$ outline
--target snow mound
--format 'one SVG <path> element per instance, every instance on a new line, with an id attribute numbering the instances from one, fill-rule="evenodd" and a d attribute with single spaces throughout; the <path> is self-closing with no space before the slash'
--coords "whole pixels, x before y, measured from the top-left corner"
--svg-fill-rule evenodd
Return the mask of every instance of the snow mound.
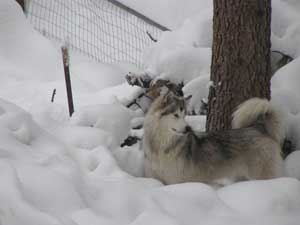
<path id="1" fill-rule="evenodd" d="M 88 107 L 88 106 L 75 112 L 71 119 L 71 123 L 75 125 L 86 126 L 92 126 L 103 130 L 115 136 L 117 143 L 122 143 L 127 136 L 130 129 L 130 122 L 134 115 L 132 111 L 117 102 L 112 104 L 95 105 Z"/>
<path id="2" fill-rule="evenodd" d="M 209 74 L 205 74 L 194 79 L 187 83 L 183 88 L 184 95 L 187 96 L 192 95 L 192 97 L 189 102 L 188 107 L 188 111 L 191 112 L 195 112 L 196 114 L 200 114 L 201 108 L 201 100 L 207 100 L 208 98 L 209 85 L 210 83 L 209 79 L 210 75 Z"/>
<path id="3" fill-rule="evenodd" d="M 211 52 L 211 48 L 206 48 L 196 47 L 192 45 L 194 44 L 184 40 L 176 40 L 176 33 L 170 32 L 166 32 L 162 37 L 157 44 L 150 48 L 146 51 L 144 59 L 145 69 L 146 73 L 153 77 L 156 77 L 164 79 L 169 80 L 175 83 L 186 83 L 197 77 L 202 74 L 207 74 L 210 68 Z"/>
<path id="4" fill-rule="evenodd" d="M 90 61 L 86 61 L 84 62 L 80 62 L 76 64 L 71 67 L 71 72 L 73 76 L 76 76 L 76 78 L 81 80 L 81 82 L 85 83 L 95 90 L 101 90 L 105 88 L 118 85 L 124 82 L 124 76 L 126 75 L 125 72 L 118 68 L 114 65 L 110 64 L 94 62 Z"/>
<path id="5" fill-rule="evenodd" d="M 1 16 L 0 27 L 1 32 L 0 41 L 0 55 L 3 57 L 13 65 L 17 65 L 16 70 L 21 72 L 19 79 L 36 79 L 44 81 L 55 80 L 59 74 L 63 74 L 63 69 L 60 51 L 56 50 L 51 42 L 36 32 L 27 21 L 23 13 L 21 8 L 16 1 L 10 1 L 6 0 L 0 2 L 0 18 Z"/>
<path id="6" fill-rule="evenodd" d="M 273 49 L 276 49 L 295 58 L 300 55 L 300 26 L 299 19 L 300 21 L 299 8 L 299 2 L 295 1 L 276 0 L 272 2 L 272 43 Z"/>
<path id="7" fill-rule="evenodd" d="M 140 148 L 139 144 L 135 144 L 137 145 L 130 146 L 126 146 L 122 148 L 118 148 L 112 152 L 121 169 L 134 176 L 141 177 L 145 176 L 144 175 L 144 153 Z"/>
<path id="8" fill-rule="evenodd" d="M 299 164 L 300 156 L 300 151 L 298 150 L 297 150 L 288 155 L 288 156 L 285 160 L 284 164 L 285 170 L 285 175 L 291 177 L 295 178 L 300 180 L 300 168 Z"/>
<path id="9" fill-rule="evenodd" d="M 273 76 L 271 85 L 274 90 L 278 93 L 280 90 L 280 93 L 289 93 L 297 98 L 300 94 L 300 90 L 298 85 L 300 81 L 299 75 L 300 65 L 300 58 L 296 58 L 298 59 L 295 59 L 287 65 L 283 67 L 274 74 L 276 75 Z"/>
<path id="10" fill-rule="evenodd" d="M 65 126 L 57 127 L 55 130 L 56 136 L 61 138 L 65 143 L 71 146 L 78 148 L 89 149 L 93 149 L 100 145 L 104 146 L 111 149 L 115 148 L 117 145 L 114 138 L 111 133 L 109 133 L 106 131 L 101 129 L 97 129 L 93 127 L 76 126 L 72 126 L 64 125 Z"/>
<path id="11" fill-rule="evenodd" d="M 300 208 L 300 183 L 298 180 L 290 178 L 279 178 L 274 180 L 264 181 L 253 181 L 237 183 L 227 187 L 220 189 L 218 192 L 220 199 L 224 201 L 228 206 L 237 211 L 244 214 L 253 215 L 264 216 L 271 213 L 275 215 L 281 215 L 287 212 L 291 213 L 295 213 L 299 212 Z"/>

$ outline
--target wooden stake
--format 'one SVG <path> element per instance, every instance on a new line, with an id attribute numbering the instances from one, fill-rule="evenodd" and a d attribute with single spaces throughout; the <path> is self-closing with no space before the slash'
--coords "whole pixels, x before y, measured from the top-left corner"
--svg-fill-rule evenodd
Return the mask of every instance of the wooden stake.
<path id="1" fill-rule="evenodd" d="M 62 49 L 62 53 L 64 69 L 65 77 L 66 86 L 68 102 L 69 112 L 70 117 L 71 117 L 74 111 L 73 99 L 72 94 L 71 81 L 70 76 L 69 63 L 69 59 L 68 48 L 65 46 L 64 46 L 60 49 Z"/>

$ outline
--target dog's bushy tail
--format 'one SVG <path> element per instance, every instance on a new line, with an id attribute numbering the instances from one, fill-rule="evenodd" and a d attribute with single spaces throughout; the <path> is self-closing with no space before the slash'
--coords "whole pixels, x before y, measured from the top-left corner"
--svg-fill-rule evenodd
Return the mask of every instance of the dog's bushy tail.
<path id="1" fill-rule="evenodd" d="M 254 125 L 259 124 L 263 125 L 268 135 L 273 139 L 279 143 L 281 143 L 283 139 L 283 133 L 282 126 L 279 113 L 277 110 L 272 107 L 269 101 L 265 99 L 255 98 L 251 98 L 238 106 L 237 110 L 233 113 L 232 126 L 233 129 L 248 127 Z"/>

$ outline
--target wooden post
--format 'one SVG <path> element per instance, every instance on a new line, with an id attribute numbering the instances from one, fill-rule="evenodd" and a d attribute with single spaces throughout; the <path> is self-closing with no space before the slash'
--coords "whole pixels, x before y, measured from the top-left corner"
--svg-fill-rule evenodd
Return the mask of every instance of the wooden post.
<path id="1" fill-rule="evenodd" d="M 16 0 L 22 8 L 23 12 L 25 12 L 25 0 Z"/>
<path id="2" fill-rule="evenodd" d="M 69 63 L 69 59 L 68 48 L 65 46 L 64 46 L 60 49 L 62 49 L 62 53 L 64 69 L 65 77 L 66 86 L 68 102 L 69 113 L 70 117 L 71 117 L 74 111 L 73 99 L 72 94 L 71 81 L 70 76 Z"/>

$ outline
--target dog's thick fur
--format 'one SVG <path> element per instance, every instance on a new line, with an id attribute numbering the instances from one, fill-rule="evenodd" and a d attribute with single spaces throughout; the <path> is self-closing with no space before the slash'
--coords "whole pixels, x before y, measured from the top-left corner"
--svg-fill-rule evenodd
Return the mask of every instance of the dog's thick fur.
<path id="1" fill-rule="evenodd" d="M 232 125 L 233 129 L 219 132 L 195 132 L 189 127 L 185 121 L 185 98 L 176 96 L 170 92 L 168 94 L 158 97 L 152 104 L 146 116 L 144 123 L 144 133 L 143 144 L 145 155 L 145 176 L 156 178 L 167 184 L 171 184 L 185 182 L 202 182 L 210 184 L 218 184 L 219 180 L 229 179 L 232 182 L 240 180 L 276 178 L 281 175 L 282 160 L 281 155 L 281 127 L 279 114 L 270 105 L 269 101 L 257 98 L 253 98 L 240 105 L 233 115 Z"/>

